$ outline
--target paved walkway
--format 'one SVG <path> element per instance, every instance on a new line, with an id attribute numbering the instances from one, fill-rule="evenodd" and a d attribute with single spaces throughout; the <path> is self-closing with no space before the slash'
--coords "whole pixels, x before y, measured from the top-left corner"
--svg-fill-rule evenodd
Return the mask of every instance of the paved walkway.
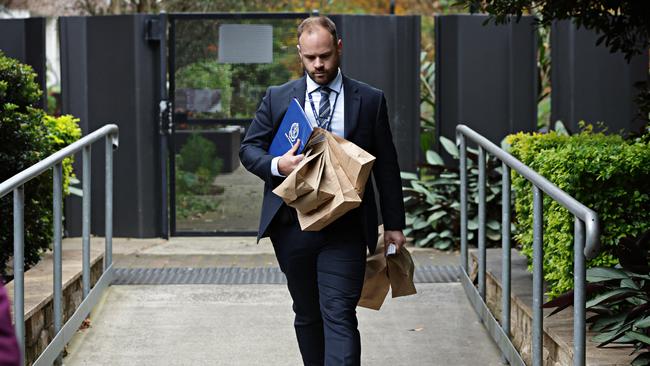
<path id="1" fill-rule="evenodd" d="M 68 347 L 68 355 L 63 362 L 67 365 L 301 365 L 292 325 L 291 300 L 284 285 L 131 285 L 110 287 L 92 313 L 90 327 L 78 333 Z M 472 309 L 459 282 L 458 283 L 417 284 L 418 295 L 388 300 L 380 312 L 359 308 L 360 330 L 362 337 L 362 365 L 501 365 L 497 349 Z M 249 238 L 176 238 L 168 242 L 115 240 L 115 265 L 119 267 L 184 266 L 247 266 L 274 265 L 269 244 L 253 245 Z M 456 255 L 428 250 L 414 249 L 414 256 L 419 264 L 457 263 Z M 229 240 L 223 245 L 215 245 L 217 240 Z"/>

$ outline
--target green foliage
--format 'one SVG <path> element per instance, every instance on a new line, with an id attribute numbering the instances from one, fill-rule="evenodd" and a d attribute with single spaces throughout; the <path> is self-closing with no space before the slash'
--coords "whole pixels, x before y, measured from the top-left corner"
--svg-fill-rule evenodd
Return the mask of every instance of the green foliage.
<path id="1" fill-rule="evenodd" d="M 30 67 L 22 64 L 0 53 L 0 132 L 0 183 L 45 158 L 59 149 L 77 139 L 80 133 L 74 119 L 68 116 L 57 119 L 46 117 L 43 111 L 35 107 L 40 97 L 41 93 L 35 80 L 36 76 Z M 39 260 L 41 251 L 46 250 L 52 241 L 52 173 L 46 173 L 35 178 L 25 184 L 25 205 L 24 209 L 25 235 L 25 264 L 27 268 Z M 0 199 L 0 274 L 5 275 L 7 260 L 13 255 L 13 208 L 11 194 Z M 70 178 L 72 160 L 63 162 L 65 174 L 65 191 Z"/>
<path id="2" fill-rule="evenodd" d="M 421 63 L 420 76 L 420 146 L 423 152 L 430 150 L 434 147 L 435 131 L 435 95 L 434 91 L 435 85 L 435 63 L 427 59 L 427 52 L 421 52 L 420 59 Z"/>
<path id="3" fill-rule="evenodd" d="M 176 157 L 176 167 L 177 216 L 181 218 L 195 217 L 207 212 L 214 211 L 218 205 L 213 196 L 219 192 L 219 188 L 213 185 L 214 179 L 221 172 L 223 161 L 216 154 L 214 143 L 194 132 L 189 138 Z"/>
<path id="4" fill-rule="evenodd" d="M 232 77 L 231 66 L 227 64 L 221 64 L 214 60 L 196 62 L 183 67 L 176 72 L 176 88 L 209 89 L 215 89 L 220 91 L 221 95 L 220 104 L 221 102 L 221 111 L 214 113 L 218 117 L 229 117 L 230 113 L 232 94 L 231 79 Z"/>
<path id="5" fill-rule="evenodd" d="M 460 178 L 458 168 L 446 165 L 441 157 L 432 150 L 426 152 L 427 163 L 420 167 L 417 175 L 410 173 L 402 173 L 402 179 L 409 181 L 409 186 L 403 186 L 407 228 L 403 231 L 405 235 L 413 237 L 416 245 L 420 247 L 431 246 L 443 250 L 457 248 L 460 244 Z M 501 238 L 501 225 L 500 221 L 501 209 L 500 195 L 501 189 L 501 170 L 495 158 L 489 158 L 486 164 L 486 239 L 487 245 L 496 244 Z M 467 165 L 468 169 L 468 241 L 476 241 L 478 228 L 478 154 L 476 150 L 468 149 Z M 453 142 L 441 136 L 441 144 L 452 157 L 459 160 L 459 151 Z"/>
<path id="6" fill-rule="evenodd" d="M 642 140 L 626 141 L 620 136 L 594 133 L 590 126 L 581 133 L 571 136 L 553 131 L 547 134 L 523 134 L 510 135 L 507 139 L 513 155 L 599 215 L 601 226 L 601 254 L 589 262 L 588 266 L 611 266 L 618 263 L 611 252 L 621 237 L 636 235 L 650 228 L 650 145 Z M 545 279 L 548 285 L 549 296 L 554 297 L 573 287 L 573 219 L 570 213 L 550 197 L 544 197 L 544 259 Z M 515 194 L 516 221 L 518 230 L 516 238 L 522 246 L 522 250 L 530 259 L 532 255 L 533 222 L 531 185 L 519 174 L 513 173 L 512 183 Z"/>
<path id="7" fill-rule="evenodd" d="M 598 333 L 592 340 L 599 343 L 599 348 L 611 343 L 620 344 L 628 344 L 634 347 L 633 353 L 643 350 L 630 364 L 635 365 L 650 365 L 650 275 L 649 257 L 650 249 L 650 230 L 636 238 L 622 238 L 614 252 L 621 264 L 617 268 L 597 267 L 588 269 L 586 278 L 587 284 L 585 289 L 587 298 L 586 309 L 594 315 L 587 318 L 591 330 Z M 543 305 L 547 308 L 555 308 L 551 315 L 561 311 L 573 305 L 574 292 L 570 291 Z"/>
<path id="8" fill-rule="evenodd" d="M 557 1 L 547 0 L 538 1 L 528 0 L 462 0 L 458 2 L 470 8 L 486 12 L 490 14 L 497 24 L 510 22 L 509 15 L 521 16 L 525 14 L 536 14 L 539 25 L 548 26 L 555 20 L 574 19 L 577 25 L 597 31 L 600 35 L 598 43 L 605 42 L 612 52 L 622 51 L 628 59 L 635 55 L 645 53 L 650 45 L 650 2 L 634 0 L 613 1 L 605 0 L 594 0 L 590 1 L 574 0 Z"/>
<path id="9" fill-rule="evenodd" d="M 220 172 L 222 165 L 222 160 L 217 157 L 215 144 L 197 133 L 192 133 L 185 144 L 180 151 L 180 156 L 179 165 L 180 169 L 185 171 L 199 174 L 201 171 L 205 175 L 215 176 Z"/>
<path id="10" fill-rule="evenodd" d="M 80 120 L 70 115 L 65 115 L 56 117 L 44 115 L 43 123 L 47 129 L 48 133 L 47 137 L 49 141 L 50 146 L 53 151 L 57 151 L 67 146 L 81 137 L 81 130 L 78 124 Z M 75 177 L 73 171 L 74 155 L 65 158 L 62 162 L 63 178 L 63 188 L 65 194 L 69 194 L 70 179 Z"/>

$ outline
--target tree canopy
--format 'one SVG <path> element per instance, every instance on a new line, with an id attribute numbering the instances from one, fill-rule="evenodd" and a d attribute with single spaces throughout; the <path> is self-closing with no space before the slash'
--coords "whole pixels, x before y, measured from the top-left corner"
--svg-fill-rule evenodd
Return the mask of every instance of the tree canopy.
<path id="1" fill-rule="evenodd" d="M 537 16 L 538 25 L 545 26 L 550 25 L 554 20 L 574 19 L 576 25 L 597 31 L 600 35 L 597 44 L 604 42 L 611 52 L 622 51 L 628 60 L 635 55 L 647 52 L 650 45 L 650 1 L 641 0 L 543 0 L 539 1 L 527 0 L 458 0 L 470 9 L 488 13 L 497 24 L 509 22 L 512 14 L 518 18 L 525 14 L 531 14 Z"/>

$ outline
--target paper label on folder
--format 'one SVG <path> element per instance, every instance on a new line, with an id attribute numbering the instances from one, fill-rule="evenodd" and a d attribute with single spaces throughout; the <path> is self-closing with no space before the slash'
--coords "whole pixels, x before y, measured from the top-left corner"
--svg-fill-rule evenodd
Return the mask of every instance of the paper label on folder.
<path id="1" fill-rule="evenodd" d="M 299 154 L 303 152 L 305 145 L 308 141 L 313 129 L 304 111 L 297 100 L 293 98 L 277 131 L 273 139 L 269 148 L 269 154 L 275 156 L 280 156 L 290 150 L 297 140 L 300 139 L 300 145 L 296 153 Z"/>

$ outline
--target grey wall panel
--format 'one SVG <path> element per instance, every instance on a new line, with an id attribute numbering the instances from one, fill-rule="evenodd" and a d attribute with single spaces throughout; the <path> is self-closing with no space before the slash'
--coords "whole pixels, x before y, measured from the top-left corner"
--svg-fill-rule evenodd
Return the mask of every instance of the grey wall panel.
<path id="1" fill-rule="evenodd" d="M 523 17 L 519 23 L 512 22 L 507 25 L 482 24 L 488 18 L 483 15 L 461 15 L 436 16 L 436 127 L 437 140 L 442 135 L 454 141 L 456 124 L 464 123 L 497 144 L 507 135 L 514 132 L 534 130 L 536 125 L 536 38 L 531 17 Z"/>
<path id="2" fill-rule="evenodd" d="M 86 17 L 61 18 L 59 25 L 59 31 L 61 48 L 60 53 L 62 114 L 72 114 L 80 120 L 79 124 L 84 135 L 91 131 L 88 126 L 87 73 Z M 81 235 L 82 229 L 82 218 L 81 214 L 82 204 L 82 197 L 71 195 L 65 198 L 65 225 L 66 235 L 77 236 Z M 83 173 L 81 168 L 82 164 L 82 157 L 79 153 L 75 155 L 74 173 L 80 180 Z"/>
<path id="3" fill-rule="evenodd" d="M 61 33 L 62 53 L 73 54 L 76 47 L 85 48 L 85 64 L 77 69 L 62 68 L 62 85 L 64 112 L 76 115 L 86 115 L 84 134 L 91 132 L 108 123 L 116 123 L 120 128 L 120 148 L 114 153 L 114 236 L 153 237 L 161 235 L 160 210 L 159 152 L 154 93 L 157 89 L 156 51 L 145 39 L 146 15 L 117 16 L 76 18 L 61 18 L 61 27 L 84 28 L 79 22 L 85 21 L 85 37 L 73 32 Z M 92 234 L 104 235 L 104 147 L 101 143 L 93 148 L 92 183 Z M 78 235 L 73 224 L 68 227 L 69 235 Z"/>
<path id="4" fill-rule="evenodd" d="M 387 99 L 391 128 L 398 153 L 398 157 L 401 170 L 414 171 L 420 159 L 419 143 L 420 87 L 419 80 L 420 58 L 420 16 L 380 16 L 336 15 L 331 17 L 336 24 L 343 44 L 342 70 L 346 75 L 369 84 L 384 91 Z"/>
<path id="5" fill-rule="evenodd" d="M 47 104 L 46 67 L 45 36 L 45 18 L 39 17 L 34 18 L 20 19 L 0 19 L 0 50 L 7 56 L 18 60 L 23 63 L 30 65 L 34 70 L 37 75 L 37 82 L 40 86 L 43 94 L 38 107 L 45 108 Z"/>
<path id="6" fill-rule="evenodd" d="M 551 98 L 551 115 L 552 121 L 562 120 L 571 131 L 578 131 L 578 122 L 583 120 L 589 123 L 604 122 L 611 132 L 638 130 L 642 122 L 637 116 L 638 110 L 633 100 L 638 92 L 633 83 L 646 80 L 648 76 L 648 53 L 634 57 L 629 64 L 622 53 L 611 53 L 605 45 L 596 46 L 597 35 L 594 31 L 578 28 L 568 20 L 554 23 L 552 27 L 551 40 L 551 48 L 553 64 L 551 78 L 552 91 Z"/>

